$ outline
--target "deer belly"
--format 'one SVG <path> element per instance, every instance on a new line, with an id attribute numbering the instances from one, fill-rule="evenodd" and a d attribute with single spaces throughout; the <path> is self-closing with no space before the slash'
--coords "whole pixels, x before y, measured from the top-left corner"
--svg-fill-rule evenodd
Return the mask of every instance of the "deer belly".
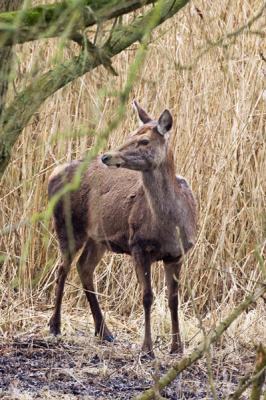
<path id="1" fill-rule="evenodd" d="M 124 237 L 122 237 L 118 240 L 114 239 L 101 241 L 101 242 L 105 247 L 107 250 L 120 254 L 130 254 L 130 251 L 128 243 L 128 238 Z"/>

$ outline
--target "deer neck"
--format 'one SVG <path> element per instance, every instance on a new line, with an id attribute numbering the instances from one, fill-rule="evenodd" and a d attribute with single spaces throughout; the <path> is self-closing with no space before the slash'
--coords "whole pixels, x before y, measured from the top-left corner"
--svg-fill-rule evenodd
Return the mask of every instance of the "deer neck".
<path id="1" fill-rule="evenodd" d="M 173 154 L 168 149 L 168 154 L 166 160 L 162 162 L 160 166 L 159 166 L 153 170 L 145 171 L 142 172 L 143 185 L 145 193 L 152 215 L 154 219 L 162 222 L 162 218 L 170 218 L 174 221 L 174 211 L 176 202 L 175 175 Z"/>

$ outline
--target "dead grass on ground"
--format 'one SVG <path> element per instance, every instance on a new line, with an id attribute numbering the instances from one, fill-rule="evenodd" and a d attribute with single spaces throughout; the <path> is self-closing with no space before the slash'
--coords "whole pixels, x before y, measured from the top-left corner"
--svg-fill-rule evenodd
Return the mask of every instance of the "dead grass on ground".
<path id="1" fill-rule="evenodd" d="M 175 153 L 176 171 L 188 179 L 196 196 L 198 204 L 198 232 L 196 246 L 189 255 L 189 270 L 183 269 L 179 294 L 181 330 L 187 353 L 200 341 L 201 334 L 185 285 L 185 274 L 189 274 L 193 295 L 207 331 L 219 323 L 262 279 L 254 253 L 256 243 L 265 257 L 265 177 L 266 173 L 265 130 L 265 63 L 260 56 L 265 39 L 255 31 L 264 32 L 263 17 L 234 38 L 225 39 L 223 46 L 212 47 L 208 43 L 215 42 L 221 35 L 235 31 L 253 17 L 263 4 L 259 0 L 222 2 L 200 1 L 195 4 L 202 14 L 190 3 L 173 18 L 154 31 L 145 63 L 138 74 L 125 116 L 119 127 L 112 132 L 102 151 L 113 148 L 124 141 L 130 131 L 136 128 L 137 120 L 132 110 L 133 97 L 156 118 L 164 108 L 170 108 L 175 120 L 171 141 Z M 120 76 L 114 77 L 101 67 L 64 88 L 48 99 L 24 130 L 13 151 L 13 157 L 3 179 L 0 194 L 0 223 L 2 228 L 14 227 L 0 238 L 0 334 L 4 343 L 35 337 L 45 338 L 48 332 L 47 323 L 53 309 L 56 273 L 61 258 L 51 220 L 47 226 L 42 220 L 31 223 L 25 223 L 31 216 L 44 210 L 47 205 L 47 180 L 54 167 L 63 162 L 84 157 L 92 147 L 98 135 L 115 116 L 119 99 L 116 93 L 123 89 L 129 68 L 138 47 L 137 43 L 114 59 L 113 64 Z M 131 262 L 128 257 L 107 254 L 101 262 L 95 274 L 96 290 L 107 319 L 118 339 L 117 351 L 124 357 L 125 352 L 135 357 L 140 347 L 144 322 L 139 290 Z M 247 368 L 254 354 L 253 340 L 266 342 L 265 302 L 261 299 L 232 325 L 219 344 L 212 351 L 214 374 L 227 363 L 229 377 L 247 360 Z M 94 343 L 92 322 L 74 263 L 66 287 L 63 303 L 62 330 L 64 335 L 84 336 L 89 346 L 96 346 L 95 354 L 105 350 Z M 14 82 L 18 92 L 33 79 L 31 71 L 37 67 L 43 71 L 51 67 L 58 57 L 58 40 L 43 40 L 16 47 L 17 64 Z M 153 283 L 155 298 L 152 313 L 153 336 L 156 354 L 165 360 L 170 342 L 170 318 L 167 305 L 165 283 L 162 266 L 158 262 L 153 269 Z M 76 45 L 70 44 L 62 56 L 65 60 L 80 51 Z M 106 373 L 116 375 L 106 363 Z M 147 367 L 139 367 L 144 377 Z"/>

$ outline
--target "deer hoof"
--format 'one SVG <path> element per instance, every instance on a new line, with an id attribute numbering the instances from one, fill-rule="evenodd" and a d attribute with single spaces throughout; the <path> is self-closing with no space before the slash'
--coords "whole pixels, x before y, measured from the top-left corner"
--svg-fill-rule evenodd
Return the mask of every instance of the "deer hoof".
<path id="1" fill-rule="evenodd" d="M 105 340 L 109 342 L 113 342 L 115 340 L 113 335 L 111 334 L 109 334 L 105 336 L 102 336 L 102 340 Z M 98 334 L 98 332 L 96 329 L 95 331 L 95 336 L 99 335 Z"/>
<path id="2" fill-rule="evenodd" d="M 141 355 L 141 359 L 146 360 L 148 360 L 155 359 L 155 355 L 153 351 L 150 351 L 148 352 L 143 353 L 142 357 Z"/>
<path id="3" fill-rule="evenodd" d="M 61 335 L 60 324 L 57 323 L 57 324 L 50 325 L 50 335 L 55 336 Z"/>
<path id="4" fill-rule="evenodd" d="M 113 334 L 112 336 L 111 334 L 106 336 L 105 335 L 105 340 L 109 342 L 113 342 L 114 340 Z"/>
<path id="5" fill-rule="evenodd" d="M 170 354 L 183 354 L 183 350 L 181 346 L 180 347 L 173 349 L 170 350 Z"/>

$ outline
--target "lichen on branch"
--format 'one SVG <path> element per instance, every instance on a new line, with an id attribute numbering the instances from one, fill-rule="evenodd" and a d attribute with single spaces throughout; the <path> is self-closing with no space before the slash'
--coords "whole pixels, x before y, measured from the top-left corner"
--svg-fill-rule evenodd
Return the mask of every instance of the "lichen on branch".
<path id="1" fill-rule="evenodd" d="M 0 14 L 0 46 L 9 46 L 18 43 L 22 43 L 43 38 L 48 38 L 61 36 L 67 31 L 67 27 L 71 27 L 69 34 L 72 34 L 79 30 L 93 25 L 101 21 L 105 21 L 139 9 L 144 5 L 157 2 L 155 0 L 69 0 L 62 2 L 39 5 L 33 8 L 14 12 L 8 12 Z"/>
<path id="2" fill-rule="evenodd" d="M 28 87 L 16 96 L 14 100 L 5 112 L 2 121 L 2 127 L 0 131 L 0 181 L 10 160 L 12 148 L 23 129 L 27 124 L 32 116 L 39 108 L 44 101 L 55 92 L 74 80 L 95 68 L 103 63 L 103 59 L 84 51 L 78 56 L 74 57 L 64 63 L 56 65 L 54 69 L 49 71 L 33 81 Z M 169 0 L 162 1 L 162 7 L 157 14 L 157 6 L 147 11 L 142 15 L 137 18 L 127 27 L 119 25 L 112 33 L 111 37 L 106 41 L 100 51 L 106 54 L 107 60 L 121 52 L 137 41 L 143 40 L 150 22 L 154 15 L 157 15 L 156 22 L 152 28 L 153 29 L 178 12 L 181 8 L 187 4 L 188 0 L 181 0 L 177 1 Z"/>

